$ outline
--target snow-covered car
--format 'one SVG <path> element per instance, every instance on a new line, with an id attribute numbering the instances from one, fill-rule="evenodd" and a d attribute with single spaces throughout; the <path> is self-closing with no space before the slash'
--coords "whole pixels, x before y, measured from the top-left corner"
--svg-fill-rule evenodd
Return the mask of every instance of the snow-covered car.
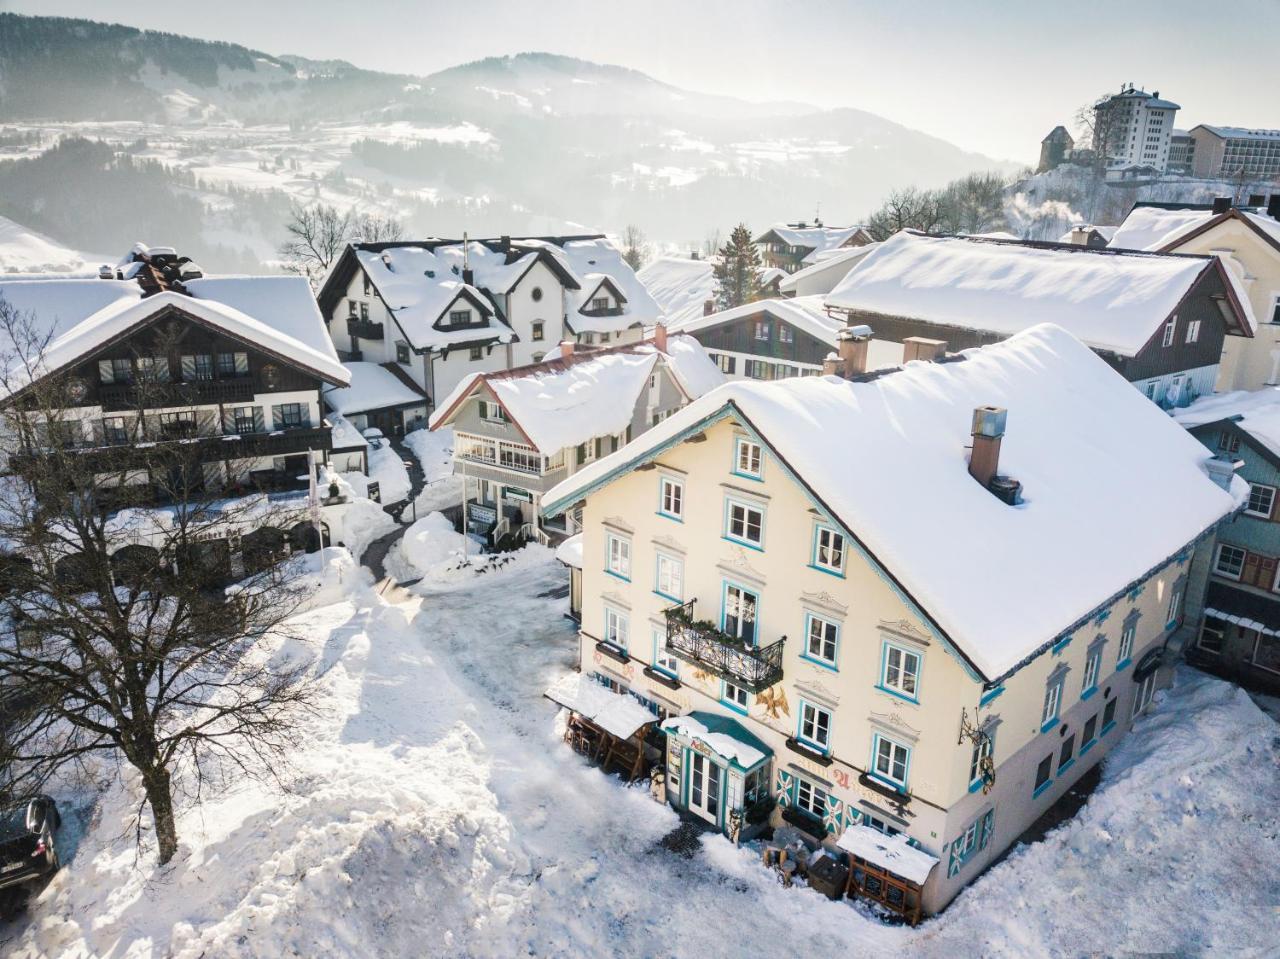
<path id="1" fill-rule="evenodd" d="M 62 823 L 54 799 L 43 795 L 36 795 L 0 806 L 0 912 L 7 913 L 11 910 L 17 888 L 31 881 L 56 872 L 60 864 L 53 836 Z"/>

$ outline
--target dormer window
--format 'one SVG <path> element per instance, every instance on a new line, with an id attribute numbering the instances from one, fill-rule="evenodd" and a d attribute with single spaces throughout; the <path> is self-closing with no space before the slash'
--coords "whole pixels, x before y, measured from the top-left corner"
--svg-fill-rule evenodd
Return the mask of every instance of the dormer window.
<path id="1" fill-rule="evenodd" d="M 609 309 L 609 301 L 608 297 L 594 297 L 591 301 L 591 309 L 595 311 L 604 311 Z"/>
<path id="2" fill-rule="evenodd" d="M 471 314 L 469 310 L 454 310 L 449 312 L 448 325 L 453 326 L 464 326 L 469 324 Z"/>

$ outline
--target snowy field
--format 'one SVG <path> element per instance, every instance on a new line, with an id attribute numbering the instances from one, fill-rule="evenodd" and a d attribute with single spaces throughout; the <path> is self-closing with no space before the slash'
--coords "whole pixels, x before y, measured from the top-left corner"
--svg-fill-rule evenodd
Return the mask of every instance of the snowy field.
<path id="1" fill-rule="evenodd" d="M 64 789 L 66 864 L 24 918 L 0 932 L 0 948 L 8 956 L 216 957 L 229 956 L 718 956 L 741 955 L 1034 956 L 1142 953 L 1264 955 L 1280 938 L 1280 865 L 1276 853 L 1280 822 L 1279 729 L 1243 693 L 1188 670 L 1107 764 L 1103 784 L 1077 818 L 1035 846 L 1018 850 L 969 888 L 944 916 L 913 930 L 883 925 L 848 903 L 832 903 L 805 889 L 781 889 L 749 853 L 713 836 L 688 860 L 657 845 L 677 821 L 672 811 L 590 768 L 558 741 L 554 709 L 540 692 L 574 663 L 576 642 L 564 612 L 566 574 L 545 549 L 530 546 L 510 564 L 482 575 L 438 576 L 405 604 L 390 607 L 370 592 L 368 574 L 348 566 L 323 597 L 340 600 L 303 615 L 311 643 L 277 653 L 312 658 L 327 708 L 310 722 L 281 794 L 248 782 L 225 790 L 180 817 L 182 848 L 171 866 L 157 871 L 149 848 L 138 860 L 124 826 L 140 795 L 133 781 L 83 793 L 79 808 Z"/>

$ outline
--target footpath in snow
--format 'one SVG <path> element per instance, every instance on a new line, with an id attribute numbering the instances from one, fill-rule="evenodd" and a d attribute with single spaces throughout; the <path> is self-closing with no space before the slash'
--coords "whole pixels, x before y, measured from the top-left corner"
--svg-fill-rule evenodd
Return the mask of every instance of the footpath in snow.
<path id="1" fill-rule="evenodd" d="M 312 644 L 292 644 L 275 655 L 311 658 L 327 707 L 309 722 L 282 794 L 249 782 L 226 789 L 181 816 L 182 849 L 168 869 L 156 870 L 150 849 L 138 860 L 124 825 L 140 794 L 132 780 L 86 796 L 71 818 L 66 864 L 23 919 L 0 931 L 0 951 L 9 956 L 573 956 L 721 956 L 772 953 L 952 957 L 1148 953 L 1262 955 L 1280 939 L 1280 862 L 1275 854 L 1280 825 L 1277 724 L 1234 687 L 1189 671 L 1108 762 L 1102 783 L 1078 816 L 1034 846 L 1017 850 L 970 887 L 943 916 L 914 929 L 882 925 L 859 908 L 801 889 L 782 889 L 752 854 L 715 835 L 686 859 L 658 845 L 678 821 L 671 810 L 589 767 L 558 740 L 554 709 L 541 692 L 574 664 L 576 639 L 563 614 L 565 573 L 544 548 L 527 547 L 512 562 L 484 573 L 435 571 L 408 602 L 389 607 L 369 590 L 370 576 L 347 565 L 328 588 L 338 601 L 303 616 Z"/>

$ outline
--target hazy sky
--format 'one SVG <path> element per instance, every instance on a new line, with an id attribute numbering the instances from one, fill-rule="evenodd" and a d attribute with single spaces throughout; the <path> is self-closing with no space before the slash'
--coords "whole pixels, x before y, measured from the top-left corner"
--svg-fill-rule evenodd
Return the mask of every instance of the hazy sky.
<path id="1" fill-rule="evenodd" d="M 556 0 L 227 0 L 148 4 L 132 0 L 0 0 L 0 10 L 84 17 L 235 42 L 271 53 L 345 59 L 365 68 L 422 74 L 485 56 L 543 50 L 636 68 L 678 86 L 754 99 L 784 99 L 861 108 L 995 157 L 1033 161 L 1042 136 L 1095 95 L 1130 81 L 1181 103 L 1177 124 L 1184 129 L 1201 122 L 1280 128 L 1280 76 L 1270 48 L 1280 31 L 1280 0 L 1235 0 L 1228 4 L 1189 0 L 883 0 L 876 2 L 820 0 Z"/>

